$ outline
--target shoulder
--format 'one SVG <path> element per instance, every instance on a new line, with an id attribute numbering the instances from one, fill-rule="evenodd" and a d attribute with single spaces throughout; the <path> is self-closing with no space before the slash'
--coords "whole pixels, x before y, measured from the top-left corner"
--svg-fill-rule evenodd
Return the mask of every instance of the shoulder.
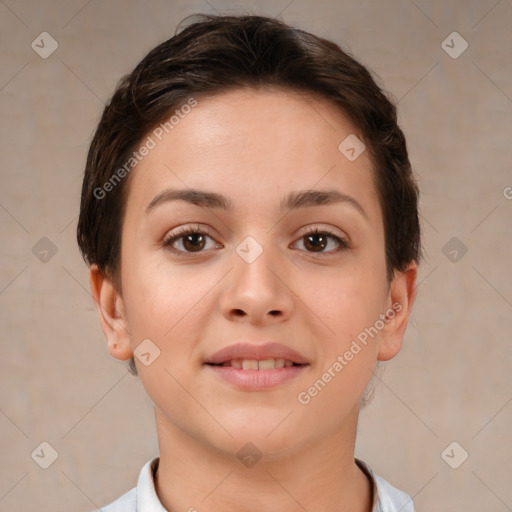
<path id="1" fill-rule="evenodd" d="M 159 461 L 159 457 L 155 457 L 145 463 L 140 472 L 137 485 L 114 501 L 107 505 L 95 510 L 94 512 L 137 512 L 140 510 L 150 510 L 153 512 L 166 512 L 157 497 L 154 485 L 154 473 L 158 466 Z"/>
<path id="2" fill-rule="evenodd" d="M 377 486 L 380 505 L 380 509 L 379 512 L 393 512 L 397 511 L 406 512 L 414 512 L 414 503 L 412 498 L 406 493 L 396 488 L 380 476 L 374 474 Z"/>
<path id="3" fill-rule="evenodd" d="M 415 512 L 413 499 L 406 493 L 396 488 L 383 478 L 375 473 L 368 464 L 356 458 L 356 462 L 359 466 L 367 475 L 373 483 L 374 497 L 372 512 Z"/>

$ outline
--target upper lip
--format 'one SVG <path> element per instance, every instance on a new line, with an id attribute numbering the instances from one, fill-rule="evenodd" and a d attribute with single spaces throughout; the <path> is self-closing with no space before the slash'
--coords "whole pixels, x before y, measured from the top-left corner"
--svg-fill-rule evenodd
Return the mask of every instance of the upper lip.
<path id="1" fill-rule="evenodd" d="M 225 347 L 216 352 L 207 359 L 206 363 L 217 364 L 237 359 L 263 360 L 268 359 L 282 359 L 289 360 L 298 364 L 309 364 L 307 359 L 294 349 L 278 343 L 237 343 Z"/>

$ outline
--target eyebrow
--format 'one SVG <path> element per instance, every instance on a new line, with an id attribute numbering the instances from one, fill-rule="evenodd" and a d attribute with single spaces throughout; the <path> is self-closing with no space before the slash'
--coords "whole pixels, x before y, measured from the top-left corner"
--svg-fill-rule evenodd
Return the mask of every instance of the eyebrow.
<path id="1" fill-rule="evenodd" d="M 181 200 L 202 207 L 230 211 L 234 210 L 234 206 L 230 199 L 218 193 L 204 191 L 196 189 L 167 189 L 155 196 L 146 209 L 146 214 L 151 213 L 158 206 L 165 203 Z M 362 205 L 353 197 L 342 193 L 336 190 L 331 189 L 329 190 L 308 190 L 292 192 L 287 195 L 281 202 L 280 206 L 281 210 L 293 210 L 306 207 L 318 206 L 339 203 L 346 203 L 352 206 L 367 219 L 368 217 Z"/>

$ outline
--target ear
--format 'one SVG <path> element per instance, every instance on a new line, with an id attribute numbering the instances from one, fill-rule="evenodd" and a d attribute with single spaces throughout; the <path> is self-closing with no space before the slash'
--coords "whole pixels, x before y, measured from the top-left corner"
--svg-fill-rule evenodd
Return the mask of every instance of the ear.
<path id="1" fill-rule="evenodd" d="M 387 320 L 381 334 L 377 359 L 381 361 L 385 361 L 390 359 L 397 355 L 401 348 L 403 339 L 408 323 L 409 318 L 416 295 L 417 263 L 412 261 L 404 272 L 396 272 L 390 285 L 388 300 Z"/>
<path id="2" fill-rule="evenodd" d="M 103 274 L 97 265 L 92 265 L 90 269 L 90 283 L 92 295 L 99 314 L 102 328 L 108 342 L 108 350 L 111 355 L 117 359 L 126 360 L 132 357 L 133 353 L 130 344 L 129 333 L 127 327 L 125 311 L 123 300 L 120 292 L 118 292 L 111 279 Z"/>

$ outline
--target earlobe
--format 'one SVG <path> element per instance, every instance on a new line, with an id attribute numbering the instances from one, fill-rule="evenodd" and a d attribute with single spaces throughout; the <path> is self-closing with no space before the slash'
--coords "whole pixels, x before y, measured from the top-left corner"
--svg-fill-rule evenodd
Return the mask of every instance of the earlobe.
<path id="1" fill-rule="evenodd" d="M 377 360 L 386 361 L 397 355 L 401 348 L 403 339 L 411 312 L 416 296 L 417 262 L 412 261 L 404 272 L 396 272 L 390 287 L 387 314 L 388 319 L 384 328 L 381 332 L 381 336 Z"/>
<path id="2" fill-rule="evenodd" d="M 102 328 L 108 342 L 108 349 L 110 354 L 117 359 L 126 360 L 132 357 L 133 353 L 130 344 L 129 333 L 127 328 L 124 304 L 121 294 L 117 290 L 111 279 L 104 274 L 96 265 L 91 265 L 90 272 L 90 283 L 92 295 L 99 315 Z"/>

